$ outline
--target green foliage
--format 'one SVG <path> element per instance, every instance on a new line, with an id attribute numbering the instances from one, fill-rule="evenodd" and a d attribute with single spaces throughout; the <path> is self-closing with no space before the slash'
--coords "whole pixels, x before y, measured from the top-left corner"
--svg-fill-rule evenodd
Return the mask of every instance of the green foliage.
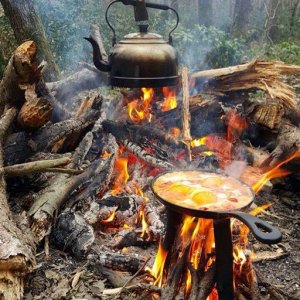
<path id="1" fill-rule="evenodd" d="M 275 59 L 283 61 L 287 63 L 297 64 L 300 65 L 300 42 L 296 42 L 292 41 L 291 42 L 287 41 L 286 42 L 282 42 L 276 45 L 274 45 L 270 47 L 268 53 L 267 51 L 267 56 L 272 59 Z"/>

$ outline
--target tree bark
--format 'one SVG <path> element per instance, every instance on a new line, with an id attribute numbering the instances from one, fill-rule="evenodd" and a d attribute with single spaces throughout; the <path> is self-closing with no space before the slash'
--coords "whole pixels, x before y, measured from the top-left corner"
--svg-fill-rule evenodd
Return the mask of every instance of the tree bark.
<path id="1" fill-rule="evenodd" d="M 281 8 L 280 9 L 281 4 L 281 0 L 270 0 L 268 5 L 266 7 L 267 20 L 266 21 L 265 29 L 267 37 L 271 42 L 276 42 L 280 39 L 279 20 Z"/>
<path id="2" fill-rule="evenodd" d="M 4 174 L 0 174 L 0 237 L 1 235 L 0 244 L 0 299 L 7 300 L 15 299 L 17 300 L 22 298 L 23 294 L 23 276 L 30 272 L 35 264 L 34 253 L 34 244 L 29 234 L 17 227 L 9 208 L 6 190 L 6 184 Z M 16 116 L 17 111 L 15 108 L 11 108 L 3 115 L 0 121 L 0 167 L 3 168 L 3 155 L 2 146 L 5 134 Z"/>
<path id="3" fill-rule="evenodd" d="M 236 36 L 240 36 L 245 34 L 248 28 L 250 19 L 250 15 L 253 7 L 252 6 L 252 0 L 236 0 L 235 2 L 234 11 L 234 15 L 232 29 L 232 33 Z"/>
<path id="4" fill-rule="evenodd" d="M 212 24 L 212 15 L 213 11 L 212 2 L 211 0 L 199 0 L 198 10 L 199 22 L 200 25 L 211 26 Z"/>
<path id="5" fill-rule="evenodd" d="M 2 5 L 6 16 L 7 16 L 14 31 L 14 34 L 18 43 L 22 44 L 21 43 L 29 39 L 33 39 L 37 43 L 39 51 L 38 59 L 41 61 L 44 59 L 47 61 L 48 65 L 44 75 L 47 81 L 54 81 L 58 79 L 59 75 L 59 70 L 56 64 L 52 53 L 41 21 L 35 10 L 32 0 L 20 0 L 16 1 L 12 0 L 0 0 Z"/>

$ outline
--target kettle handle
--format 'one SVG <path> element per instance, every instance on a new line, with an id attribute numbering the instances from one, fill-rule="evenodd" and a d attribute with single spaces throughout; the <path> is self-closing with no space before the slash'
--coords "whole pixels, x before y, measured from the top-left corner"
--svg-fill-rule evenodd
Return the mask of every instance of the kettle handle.
<path id="1" fill-rule="evenodd" d="M 116 35 L 115 30 L 109 21 L 108 16 L 108 12 L 111 6 L 116 3 L 119 2 L 123 3 L 124 5 L 128 5 L 137 6 L 137 1 L 140 1 L 138 0 L 113 0 L 108 6 L 105 13 L 105 18 L 106 22 L 113 33 L 113 37 L 112 42 L 113 46 L 115 45 L 116 41 Z M 176 10 L 169 6 L 160 4 L 153 3 L 149 3 L 145 2 L 145 6 L 151 8 L 163 10 L 170 10 L 174 12 L 176 16 L 176 23 L 175 25 L 169 33 L 169 43 L 172 44 L 172 34 L 176 29 L 178 27 L 179 21 L 179 16 Z"/>

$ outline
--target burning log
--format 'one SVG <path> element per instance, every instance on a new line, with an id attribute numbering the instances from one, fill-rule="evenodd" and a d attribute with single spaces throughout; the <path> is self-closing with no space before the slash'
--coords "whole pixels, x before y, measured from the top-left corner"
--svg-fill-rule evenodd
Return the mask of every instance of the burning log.
<path id="1" fill-rule="evenodd" d="M 16 223 L 15 223 L 8 206 L 6 188 L 6 184 L 3 173 L 0 176 L 0 233 L 1 237 L 0 248 L 0 293 L 4 299 L 21 299 L 23 295 L 23 276 L 29 273 L 35 265 L 34 251 L 34 243 L 26 228 L 17 227 Z M 17 112 L 15 108 L 8 109 L 0 120 L 0 167 L 3 167 L 3 156 L 2 147 L 4 136 L 9 128 L 15 117 Z"/>
<path id="2" fill-rule="evenodd" d="M 117 140 L 123 141 L 127 139 L 139 145 L 143 144 L 145 138 L 159 142 L 174 148 L 185 147 L 184 143 L 183 143 L 172 136 L 166 134 L 159 129 L 144 125 L 144 126 L 124 124 L 125 123 L 119 123 L 109 120 L 105 120 L 102 124 L 105 132 L 113 134 Z"/>
<path id="3" fill-rule="evenodd" d="M 128 150 L 134 154 L 139 158 L 152 165 L 152 166 L 164 169 L 171 169 L 175 167 L 173 165 L 166 161 L 161 160 L 151 155 L 144 150 L 139 146 L 127 140 L 124 140 L 124 145 L 126 148 Z"/>
<path id="4" fill-rule="evenodd" d="M 295 109 L 297 105 L 295 98 L 295 94 L 292 88 L 281 80 L 281 75 L 285 75 L 298 74 L 300 71 L 300 67 L 293 65 L 286 65 L 281 62 L 275 61 L 262 61 L 257 59 L 249 63 L 220 69 L 201 71 L 192 74 L 192 78 L 196 80 L 207 80 L 207 86 L 204 90 L 208 90 L 214 93 L 225 93 L 233 91 L 238 91 L 256 89 L 262 90 L 269 94 L 272 99 L 277 100 L 285 107 Z"/>
<path id="5" fill-rule="evenodd" d="M 173 269 L 170 273 L 168 277 L 166 286 L 162 289 L 162 291 L 161 295 L 162 299 L 171 300 L 175 299 L 176 294 L 177 295 L 180 288 L 183 282 L 183 276 L 185 268 L 186 268 L 188 255 L 191 246 L 187 246 L 185 250 L 181 257 L 176 264 Z"/>
<path id="6" fill-rule="evenodd" d="M 111 158 L 95 160 L 82 174 L 75 176 L 71 176 L 64 174 L 58 175 L 51 179 L 48 187 L 43 190 L 35 201 L 28 213 L 32 221 L 31 227 L 38 240 L 41 240 L 49 232 L 53 217 L 55 211 L 59 209 L 61 205 L 65 202 L 73 191 L 85 182 L 94 178 L 104 171 L 106 174 L 106 170 L 115 156 L 115 154 L 111 154 Z M 83 139 L 82 145 L 79 146 L 75 152 L 73 166 L 77 163 L 82 162 L 88 150 L 84 148 L 91 145 L 90 143 L 86 143 L 86 139 Z M 105 181 L 105 178 L 98 176 L 103 180 Z M 99 186 L 99 181 L 96 182 Z M 95 191 L 95 188 L 91 190 Z M 98 128 L 96 124 L 96 128 Z"/>
<path id="7" fill-rule="evenodd" d="M 81 174 L 76 176 L 72 176 L 65 174 L 60 174 L 56 176 L 50 181 L 49 186 L 44 189 L 37 198 L 28 213 L 31 219 L 32 223 L 31 228 L 34 233 L 39 241 L 43 239 L 50 231 L 53 218 L 54 214 L 68 198 L 73 191 L 77 188 L 85 181 L 89 178 L 98 174 L 107 167 L 107 160 L 103 161 L 104 160 L 100 159 L 96 161 Z"/>
<path id="8" fill-rule="evenodd" d="M 136 214 L 138 205 L 142 202 L 141 198 L 135 195 L 125 196 L 114 196 L 109 193 L 107 195 L 92 202 L 88 210 L 84 212 L 84 218 L 89 224 L 94 225 L 98 222 L 101 224 L 107 220 L 114 212 L 114 217 L 110 222 L 106 222 L 111 226 L 115 226 L 122 225 L 130 218 Z"/>

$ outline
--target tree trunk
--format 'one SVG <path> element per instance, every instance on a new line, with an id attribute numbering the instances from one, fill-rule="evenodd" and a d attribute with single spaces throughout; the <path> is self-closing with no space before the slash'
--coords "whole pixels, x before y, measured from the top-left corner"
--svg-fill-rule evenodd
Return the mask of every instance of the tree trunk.
<path id="1" fill-rule="evenodd" d="M 39 51 L 38 58 L 40 62 L 43 58 L 47 61 L 48 65 L 45 71 L 44 77 L 48 81 L 54 81 L 58 79 L 59 74 L 59 70 L 55 62 L 47 39 L 45 33 L 42 23 L 34 8 L 32 0 L 20 0 L 16 1 L 12 0 L 0 0 L 4 10 L 6 16 L 7 16 L 14 31 L 14 34 L 16 38 L 18 43 L 20 44 L 26 40 L 31 39 L 37 43 Z"/>
<path id="2" fill-rule="evenodd" d="M 269 3 L 266 10 L 267 16 L 266 26 L 265 30 L 266 30 L 267 37 L 271 42 L 275 42 L 279 40 L 280 38 L 279 22 L 280 12 L 281 0 L 269 0 Z"/>
<path id="3" fill-rule="evenodd" d="M 212 25 L 212 15 L 213 11 L 212 2 L 211 0 L 199 0 L 198 5 L 199 3 L 198 8 L 199 24 L 202 25 L 208 26 Z"/>
<path id="4" fill-rule="evenodd" d="M 253 8 L 252 4 L 252 0 L 236 0 L 235 3 L 234 9 L 234 13 L 232 29 L 232 33 L 236 36 L 240 36 L 245 34 L 248 28 L 250 19 L 250 15 Z"/>

